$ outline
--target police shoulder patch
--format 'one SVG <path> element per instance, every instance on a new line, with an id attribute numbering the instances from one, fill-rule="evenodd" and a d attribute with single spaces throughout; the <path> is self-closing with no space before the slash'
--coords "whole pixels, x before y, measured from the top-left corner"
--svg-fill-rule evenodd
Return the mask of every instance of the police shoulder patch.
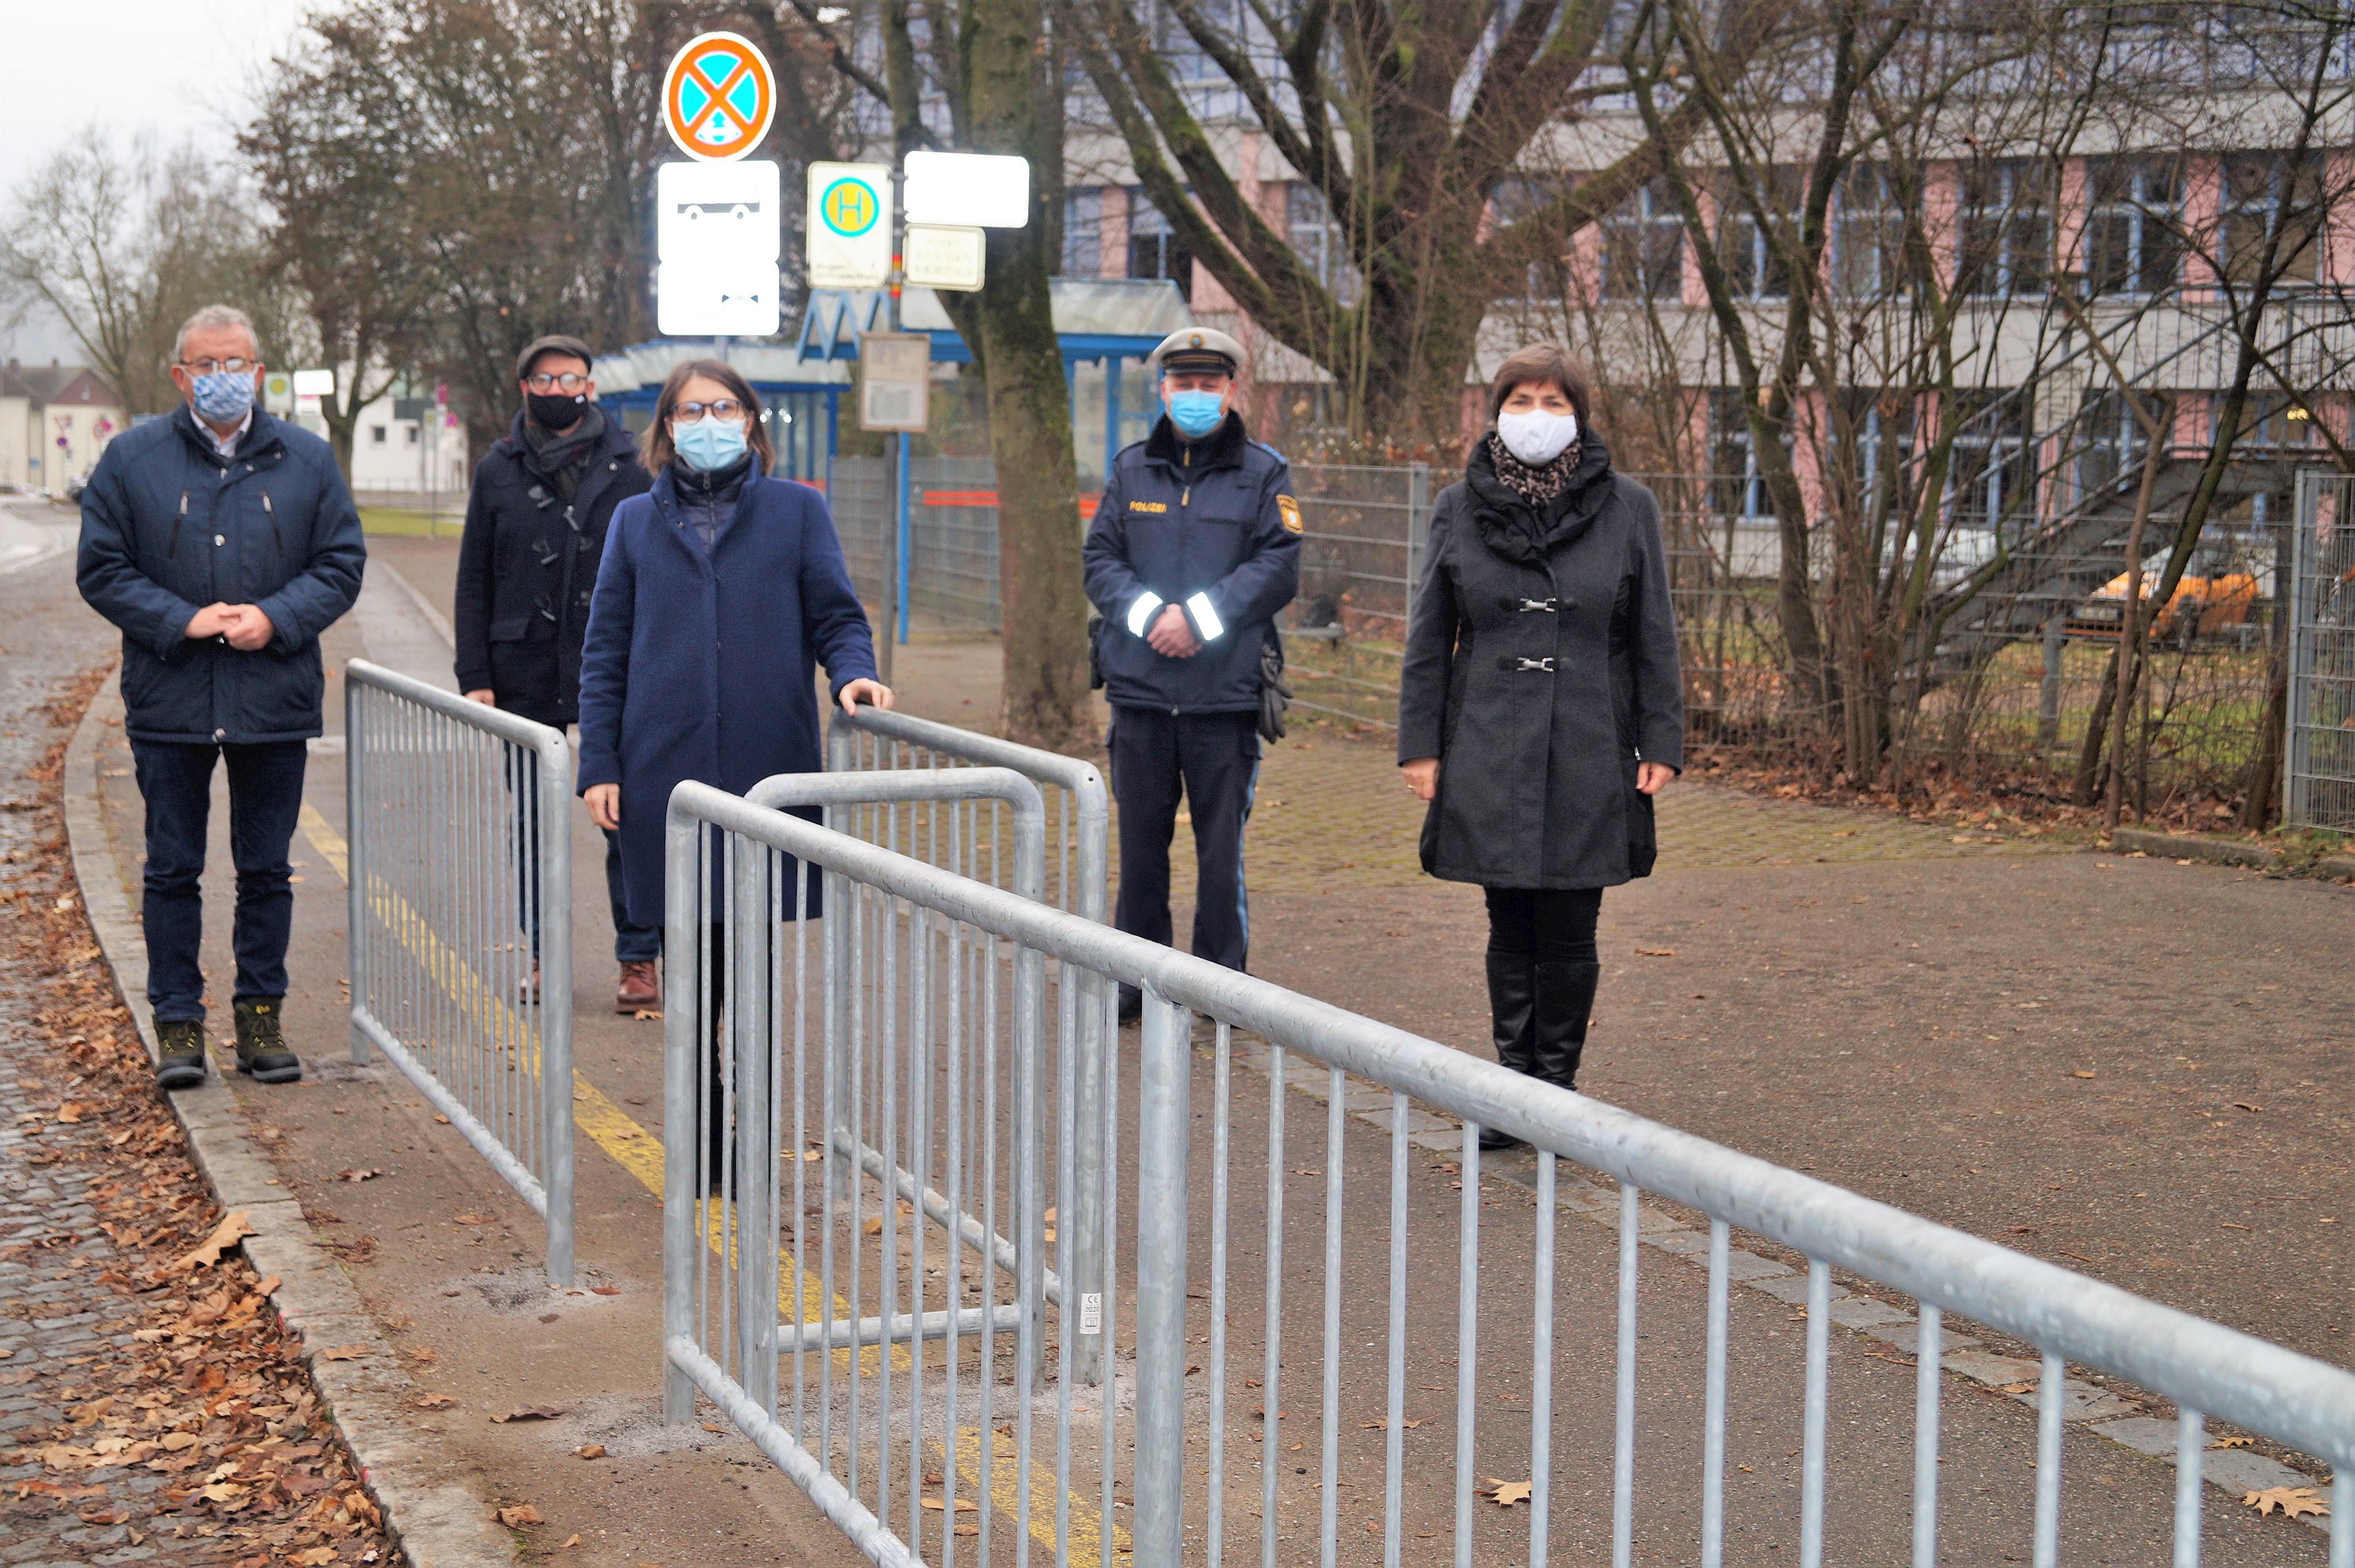
<path id="1" fill-rule="evenodd" d="M 1275 500 L 1282 523 L 1286 530 L 1295 535 L 1303 533 L 1303 524 L 1298 505 L 1295 497 L 1289 495 L 1279 495 Z"/>
<path id="2" fill-rule="evenodd" d="M 1157 514 L 1166 513 L 1168 509 L 1166 502 L 1134 499 L 1128 502 L 1128 510 L 1134 512 Z"/>

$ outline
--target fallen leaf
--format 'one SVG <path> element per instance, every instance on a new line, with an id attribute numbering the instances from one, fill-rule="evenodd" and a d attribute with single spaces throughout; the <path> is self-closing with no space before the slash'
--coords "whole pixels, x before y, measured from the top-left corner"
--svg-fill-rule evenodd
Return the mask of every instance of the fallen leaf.
<path id="1" fill-rule="evenodd" d="M 505 1414 L 491 1416 L 492 1424 L 505 1424 L 513 1422 L 551 1420 L 560 1418 L 565 1413 L 562 1408 L 548 1405 L 517 1408 Z"/>
<path id="2" fill-rule="evenodd" d="M 451 1125 L 450 1120 L 447 1116 L 435 1112 L 432 1119 L 438 1124 L 446 1125 Z"/>
<path id="3" fill-rule="evenodd" d="M 706 1432 L 715 1434 L 723 1434 L 725 1429 L 720 1424 L 706 1422 L 699 1424 Z"/>
<path id="4" fill-rule="evenodd" d="M 372 1348 L 363 1343 L 346 1346 L 326 1348 L 321 1354 L 321 1359 L 329 1361 L 339 1361 L 361 1359 L 370 1354 Z"/>
<path id="5" fill-rule="evenodd" d="M 414 1403 L 414 1407 L 422 1410 L 441 1410 L 453 1405 L 458 1403 L 453 1396 L 438 1393 L 427 1393 L 420 1396 Z"/>
<path id="6" fill-rule="evenodd" d="M 602 1296 L 613 1296 L 621 1294 L 620 1288 L 615 1286 L 591 1286 L 591 1294 Z"/>
<path id="7" fill-rule="evenodd" d="M 292 1555 L 287 1561 L 303 1568 L 320 1568 L 338 1561 L 338 1554 L 334 1547 L 321 1546 L 302 1551 Z"/>
<path id="8" fill-rule="evenodd" d="M 2262 1114 L 2262 1107 L 2256 1104 L 2245 1102 L 2232 1102 L 2233 1108 L 2238 1108 L 2254 1114 Z"/>
<path id="9" fill-rule="evenodd" d="M 76 1102 L 66 1102 L 61 1104 L 56 1114 L 56 1120 L 62 1124 L 77 1124 L 81 1121 L 85 1108 Z"/>
<path id="10" fill-rule="evenodd" d="M 955 1501 L 954 1511 L 960 1513 L 978 1511 L 977 1504 L 966 1499 L 959 1499 Z M 923 1509 L 942 1512 L 945 1505 L 942 1499 L 927 1498 L 921 1502 Z"/>
<path id="11" fill-rule="evenodd" d="M 590 1444 L 580 1446 L 574 1451 L 577 1456 L 585 1460 L 594 1460 L 606 1456 L 606 1448 L 601 1444 Z"/>
<path id="12" fill-rule="evenodd" d="M 2254 1438 L 2245 1435 L 2222 1436 L 2208 1445 L 2212 1450 L 2221 1450 L 2248 1447 L 2253 1445 Z"/>
<path id="13" fill-rule="evenodd" d="M 815 1162 L 824 1159 L 824 1150 L 820 1148 L 812 1148 L 804 1151 L 800 1157 L 805 1162 Z"/>
<path id="14" fill-rule="evenodd" d="M 2096 1073 L 2089 1070 L 2074 1070 L 2072 1074 L 2073 1077 L 2083 1080 L 2090 1080 L 2095 1078 Z"/>
<path id="15" fill-rule="evenodd" d="M 387 1174 L 380 1168 L 346 1168 L 338 1172 L 339 1179 L 348 1182 L 360 1182 L 378 1178 Z"/>
<path id="16" fill-rule="evenodd" d="M 226 1481 L 205 1486 L 200 1493 L 207 1500 L 222 1503 L 233 1501 L 247 1495 L 249 1488 Z"/>
<path id="17" fill-rule="evenodd" d="M 532 1505 L 527 1503 L 497 1509 L 496 1515 L 499 1523 L 509 1528 L 517 1528 L 546 1522 L 544 1519 Z"/>
<path id="18" fill-rule="evenodd" d="M 180 1451 L 198 1445 L 202 1440 L 197 1434 L 176 1431 L 165 1434 L 160 1440 L 161 1445 L 168 1451 Z"/>
<path id="19" fill-rule="evenodd" d="M 581 1544 L 582 1540 L 581 1534 L 575 1533 L 562 1543 L 562 1549 L 568 1550 Z"/>
<path id="20" fill-rule="evenodd" d="M 1388 1418 L 1382 1418 L 1362 1424 L 1362 1429 L 1387 1430 L 1390 1424 Z M 1399 1424 L 1401 1429 L 1412 1429 L 1420 1426 L 1423 1422 L 1420 1419 L 1409 1420 L 1401 1419 Z"/>
<path id="21" fill-rule="evenodd" d="M 862 1228 L 865 1234 L 879 1234 L 884 1226 L 880 1215 L 865 1220 Z"/>
<path id="22" fill-rule="evenodd" d="M 464 1225 L 482 1225 L 495 1222 L 494 1217 L 470 1213 L 454 1216 L 451 1223 Z"/>
<path id="23" fill-rule="evenodd" d="M 280 1276 L 273 1275 L 264 1277 L 254 1288 L 254 1294 L 266 1298 L 273 1294 L 283 1284 Z"/>
<path id="24" fill-rule="evenodd" d="M 662 1019 L 664 1015 L 661 1009 L 637 1009 L 633 1015 L 634 1021 L 655 1021 Z"/>
<path id="25" fill-rule="evenodd" d="M 960 1537 L 978 1536 L 979 1531 L 978 1524 L 960 1524 L 954 1527 L 954 1534 Z"/>
<path id="26" fill-rule="evenodd" d="M 1674 948 L 1651 948 L 1638 947 L 1635 949 L 1636 955 L 1671 958 L 1677 955 Z"/>
<path id="27" fill-rule="evenodd" d="M 1529 1499 L 1533 1492 L 1533 1482 L 1492 1480 L 1489 1484 L 1489 1494 L 1497 1506 L 1508 1508 Z"/>
<path id="28" fill-rule="evenodd" d="M 2243 1503 L 2255 1509 L 2262 1517 L 2278 1507 L 2286 1518 L 2295 1519 L 2307 1515 L 2325 1518 L 2330 1514 L 2329 1505 L 2319 1499 L 2314 1488 L 2288 1488 L 2285 1487 L 2249 1491 L 2242 1499 Z"/>
<path id="29" fill-rule="evenodd" d="M 249 1224 L 247 1211 L 240 1211 L 229 1213 L 202 1243 L 165 1267 L 164 1274 L 210 1266 L 218 1262 L 222 1252 L 246 1237 L 261 1233 Z"/>

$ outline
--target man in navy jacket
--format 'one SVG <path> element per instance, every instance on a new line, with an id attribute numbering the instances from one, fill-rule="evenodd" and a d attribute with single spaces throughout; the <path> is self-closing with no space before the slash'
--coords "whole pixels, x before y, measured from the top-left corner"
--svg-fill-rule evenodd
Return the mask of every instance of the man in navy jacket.
<path id="1" fill-rule="evenodd" d="M 1207 328 L 1184 328 L 1167 338 L 1154 353 L 1167 410 L 1145 440 L 1118 453 L 1083 547 L 1086 592 L 1101 616 L 1096 653 L 1114 717 L 1108 743 L 1114 792 L 1120 807 L 1120 868 L 1116 928 L 1168 944 L 1172 937 L 1168 859 L 1181 790 L 1190 807 L 1199 872 L 1192 952 L 1238 971 L 1246 966 L 1249 923 L 1241 850 L 1259 765 L 1263 649 L 1278 613 L 1296 593 L 1300 517 L 1283 456 L 1249 438 L 1232 405 L 1242 348 L 1231 336 Z M 1123 987 L 1122 1016 L 1135 1016 L 1139 994 Z"/>
<path id="2" fill-rule="evenodd" d="M 263 366 L 250 320 L 234 308 L 215 304 L 196 312 L 176 335 L 171 377 L 186 400 L 168 416 L 147 421 L 111 442 L 84 490 L 77 577 L 84 600 L 123 631 L 121 688 L 146 824 L 143 918 L 149 955 L 149 992 L 162 1047 L 157 1083 L 165 1089 L 194 1086 L 206 1076 L 201 890 L 213 766 L 226 763 L 236 877 L 234 1008 L 239 1070 L 265 1083 L 299 1080 L 302 1065 L 284 1041 L 280 1017 L 293 905 L 288 852 L 301 807 L 307 739 L 322 733 L 323 668 L 318 636 L 357 600 L 367 553 L 357 512 L 326 443 L 253 406 Z"/>

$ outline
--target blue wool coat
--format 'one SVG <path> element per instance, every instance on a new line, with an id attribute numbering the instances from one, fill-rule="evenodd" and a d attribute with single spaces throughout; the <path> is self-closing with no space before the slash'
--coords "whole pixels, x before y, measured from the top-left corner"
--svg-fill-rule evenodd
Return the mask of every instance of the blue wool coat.
<path id="1" fill-rule="evenodd" d="M 609 525 L 585 635 L 581 682 L 579 789 L 618 784 L 626 901 L 633 923 L 660 926 L 664 921 L 665 822 L 670 793 L 688 778 L 739 795 L 770 773 L 821 770 L 820 721 L 814 685 L 815 666 L 825 666 L 832 690 L 877 674 L 870 632 L 824 498 L 808 485 L 762 476 L 756 461 L 729 522 L 709 551 L 688 526 L 671 470 L 666 469 L 648 494 L 621 502 Z"/>

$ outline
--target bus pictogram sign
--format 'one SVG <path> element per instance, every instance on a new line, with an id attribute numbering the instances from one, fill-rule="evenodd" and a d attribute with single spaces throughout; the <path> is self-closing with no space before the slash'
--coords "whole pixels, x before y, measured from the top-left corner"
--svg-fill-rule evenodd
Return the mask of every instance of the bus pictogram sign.
<path id="1" fill-rule="evenodd" d="M 666 73 L 663 94 L 664 121 L 675 144 L 690 157 L 707 161 L 730 161 L 751 154 L 764 137 L 775 111 L 775 82 L 768 62 L 752 42 L 730 32 L 714 32 L 698 36 L 677 52 Z"/>

